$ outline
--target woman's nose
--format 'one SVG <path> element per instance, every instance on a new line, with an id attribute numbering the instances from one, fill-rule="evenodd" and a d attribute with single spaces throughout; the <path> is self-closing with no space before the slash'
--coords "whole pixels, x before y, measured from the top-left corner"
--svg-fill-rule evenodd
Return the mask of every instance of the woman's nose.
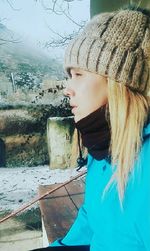
<path id="1" fill-rule="evenodd" d="M 65 96 L 71 97 L 74 96 L 75 93 L 73 89 L 68 85 L 64 90 L 63 92 Z"/>

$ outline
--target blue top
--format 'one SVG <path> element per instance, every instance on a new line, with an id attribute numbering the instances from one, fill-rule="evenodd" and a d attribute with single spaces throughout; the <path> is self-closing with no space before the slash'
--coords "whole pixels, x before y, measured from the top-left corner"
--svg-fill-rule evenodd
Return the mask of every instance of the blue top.
<path id="1" fill-rule="evenodd" d="M 95 159 L 88 153 L 87 173 L 86 177 L 85 196 L 84 201 L 79 210 L 76 219 L 66 235 L 61 239 L 63 244 L 68 245 L 90 245 L 90 251 L 150 251 L 150 123 L 143 129 L 143 137 L 144 139 L 141 150 L 139 155 L 141 159 L 141 167 L 140 169 L 137 162 L 135 162 L 134 170 L 130 173 L 129 178 L 125 192 L 125 195 L 123 205 L 124 210 L 121 209 L 116 186 L 113 186 L 106 194 L 103 200 L 101 198 L 103 190 L 112 175 L 112 169 L 110 164 L 104 159 L 99 161 Z M 48 246 L 62 246 L 58 239 Z"/>

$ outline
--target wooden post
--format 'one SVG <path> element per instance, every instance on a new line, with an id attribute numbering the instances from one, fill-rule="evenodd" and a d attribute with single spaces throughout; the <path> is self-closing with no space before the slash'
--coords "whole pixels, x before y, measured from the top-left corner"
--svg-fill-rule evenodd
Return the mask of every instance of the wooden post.
<path id="1" fill-rule="evenodd" d="M 14 74 L 12 72 L 11 74 L 12 86 L 13 92 L 17 91 L 16 90 L 15 82 L 14 78 Z"/>
<path id="2" fill-rule="evenodd" d="M 73 117 L 72 116 L 68 117 L 53 117 L 48 119 L 47 124 L 47 134 L 48 148 L 50 163 L 50 169 L 59 168 L 66 169 L 64 168 L 74 167 L 75 163 L 74 161 L 77 157 L 77 151 L 76 153 L 72 151 L 74 142 L 73 138 L 75 129 Z"/>

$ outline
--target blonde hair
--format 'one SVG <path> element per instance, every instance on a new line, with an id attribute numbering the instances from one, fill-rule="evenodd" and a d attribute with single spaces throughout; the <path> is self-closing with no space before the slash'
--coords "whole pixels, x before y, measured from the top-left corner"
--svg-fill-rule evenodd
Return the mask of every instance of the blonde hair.
<path id="1" fill-rule="evenodd" d="M 116 181 L 119 198 L 120 203 L 122 208 L 123 197 L 124 198 L 125 187 L 126 187 L 129 174 L 133 169 L 134 163 L 138 158 L 139 152 L 141 148 L 142 142 L 142 136 L 144 124 L 147 120 L 148 116 L 149 104 L 149 97 L 142 94 L 136 91 L 134 91 L 122 84 L 108 78 L 108 100 L 109 118 L 111 134 L 111 140 L 109 150 L 111 157 L 111 165 L 114 170 L 113 174 L 106 186 L 103 195 L 106 193 L 112 184 L 113 186 Z M 108 110 L 106 115 L 108 117 Z"/>

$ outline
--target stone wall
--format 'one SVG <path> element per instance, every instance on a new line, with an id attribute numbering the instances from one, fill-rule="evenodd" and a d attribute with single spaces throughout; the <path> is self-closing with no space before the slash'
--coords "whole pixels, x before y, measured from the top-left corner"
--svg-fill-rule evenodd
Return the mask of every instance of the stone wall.
<path id="1" fill-rule="evenodd" d="M 47 139 L 46 134 L 42 135 L 39 133 L 31 133 L 33 134 L 15 135 L 10 136 L 3 138 L 3 139 L 5 143 L 5 148 L 6 154 L 5 152 L 6 166 L 8 167 L 27 166 L 31 166 L 44 165 L 49 163 L 49 160 L 47 146 Z"/>
<path id="2" fill-rule="evenodd" d="M 47 106 L 41 105 L 26 105 L 21 107 L 17 106 L 6 106 L 0 109 L 0 166 L 12 167 L 23 166 L 32 166 L 49 164 L 49 158 L 47 140 L 47 133 L 46 129 L 47 123 L 47 119 L 50 117 L 62 115 L 63 116 L 70 113 L 62 107 L 54 107 L 51 105 Z"/>

